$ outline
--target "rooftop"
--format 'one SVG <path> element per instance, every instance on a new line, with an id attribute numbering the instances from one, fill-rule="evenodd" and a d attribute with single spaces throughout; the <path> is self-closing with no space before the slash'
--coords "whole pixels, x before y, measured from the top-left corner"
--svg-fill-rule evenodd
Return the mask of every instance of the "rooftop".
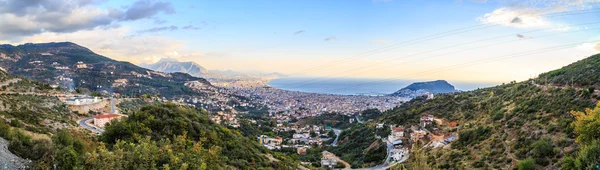
<path id="1" fill-rule="evenodd" d="M 107 118 L 118 117 L 121 115 L 115 114 L 104 114 L 102 115 L 94 116 L 94 119 L 102 119 Z"/>

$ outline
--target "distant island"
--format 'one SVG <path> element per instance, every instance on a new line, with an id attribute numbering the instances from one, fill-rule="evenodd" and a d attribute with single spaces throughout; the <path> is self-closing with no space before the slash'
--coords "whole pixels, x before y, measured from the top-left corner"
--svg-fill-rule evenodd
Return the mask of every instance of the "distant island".
<path id="1" fill-rule="evenodd" d="M 401 89 L 389 95 L 392 95 L 390 96 L 404 97 L 408 97 L 413 98 L 419 96 L 431 94 L 450 93 L 454 92 L 458 92 L 458 90 L 452 85 L 446 81 L 444 80 L 437 80 L 435 81 L 421 82 L 417 82 L 413 83 L 408 86 Z"/>

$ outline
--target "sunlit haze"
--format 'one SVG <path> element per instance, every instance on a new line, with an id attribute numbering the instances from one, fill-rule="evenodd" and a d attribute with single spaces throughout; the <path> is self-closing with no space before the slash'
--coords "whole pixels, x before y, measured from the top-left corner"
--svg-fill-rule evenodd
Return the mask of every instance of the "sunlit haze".
<path id="1" fill-rule="evenodd" d="M 294 76 L 321 77 L 359 77 L 430 80 L 440 79 L 465 82 L 488 82 L 497 83 L 526 79 L 600 52 L 599 36 L 600 21 L 598 12 L 588 12 L 599 6 L 596 0 L 564 1 L 480 1 L 367 0 L 255 1 L 137 1 L 93 0 L 89 1 L 52 1 L 28 6 L 27 2 L 0 1 L 0 43 L 14 44 L 70 41 L 89 48 L 95 52 L 114 59 L 138 64 L 155 62 L 162 58 L 172 58 L 182 61 L 193 61 L 211 70 L 221 70 L 277 72 Z M 493 60 L 488 59 L 575 43 L 569 50 L 548 51 Z M 484 61 L 465 65 L 479 60 Z"/>

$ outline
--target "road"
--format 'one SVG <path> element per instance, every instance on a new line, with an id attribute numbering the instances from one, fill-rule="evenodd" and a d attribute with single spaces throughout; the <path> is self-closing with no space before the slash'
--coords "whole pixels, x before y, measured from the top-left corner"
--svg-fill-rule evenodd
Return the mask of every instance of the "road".
<path id="1" fill-rule="evenodd" d="M 399 161 L 395 162 L 391 162 L 391 154 L 394 148 L 393 144 L 389 141 L 386 139 L 382 139 L 385 143 L 386 141 L 387 151 L 387 156 L 385 162 L 384 162 L 381 164 L 373 167 L 365 168 L 352 169 L 348 168 L 344 168 L 344 170 L 348 169 L 353 170 L 383 170 L 388 169 L 391 167 L 404 162 L 408 160 L 409 156 L 409 154 L 407 154 Z M 338 161 L 342 160 L 338 157 L 334 155 L 335 157 L 339 159 Z"/>
<path id="2" fill-rule="evenodd" d="M 92 117 L 88 117 L 77 121 L 79 125 L 80 125 L 85 128 L 91 131 L 96 133 L 101 134 L 104 130 L 101 129 L 96 127 L 96 126 L 88 124 L 87 121 L 88 121 L 94 118 Z M 117 109 L 116 111 L 115 100 L 117 100 L 113 97 L 111 98 L 110 107 L 111 113 L 109 114 L 116 114 Z"/>
<path id="3" fill-rule="evenodd" d="M 361 121 L 358 114 L 355 114 L 355 117 L 358 123 L 363 123 L 365 122 Z"/>
<path id="4" fill-rule="evenodd" d="M 91 131 L 99 134 L 103 132 L 104 131 L 100 129 L 95 127 L 95 126 L 88 124 L 87 125 L 87 121 L 91 120 L 92 119 L 94 118 L 92 117 L 87 117 L 89 118 L 85 118 L 77 121 L 79 125 Z"/>
<path id="5" fill-rule="evenodd" d="M 337 146 L 338 138 L 339 140 L 339 135 L 340 135 L 342 130 L 338 129 L 333 129 L 333 130 L 336 135 L 336 137 L 332 144 L 332 146 Z"/>

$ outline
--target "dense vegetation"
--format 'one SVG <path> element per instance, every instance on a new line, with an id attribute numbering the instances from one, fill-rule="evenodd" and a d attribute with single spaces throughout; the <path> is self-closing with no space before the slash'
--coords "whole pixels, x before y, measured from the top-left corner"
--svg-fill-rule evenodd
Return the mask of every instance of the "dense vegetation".
<path id="1" fill-rule="evenodd" d="M 600 70 L 597 68 L 600 68 L 600 54 L 594 55 L 571 64 L 559 69 L 542 74 L 535 81 L 541 84 L 566 85 L 570 85 L 580 87 L 588 86 L 591 85 L 600 86 Z"/>
<path id="2" fill-rule="evenodd" d="M 387 147 L 385 143 L 379 139 L 375 138 L 375 128 L 367 126 L 363 124 L 354 124 L 351 128 L 346 130 L 341 133 L 339 138 L 338 146 L 326 148 L 331 152 L 341 157 L 345 161 L 351 164 L 352 168 L 369 167 L 377 165 L 382 163 L 385 159 L 387 155 Z"/>
<path id="3" fill-rule="evenodd" d="M 586 169 L 576 163 L 576 157 L 585 158 L 580 154 L 592 154 L 588 148 L 594 148 L 594 143 L 580 147 L 574 142 L 576 134 L 585 134 L 571 124 L 576 120 L 569 112 L 573 110 L 578 111 L 594 106 L 599 97 L 592 87 L 587 87 L 600 81 L 594 70 L 600 70 L 600 55 L 595 55 L 561 69 L 542 74 L 540 78 L 525 82 L 504 84 L 494 87 L 465 92 L 440 95 L 431 100 L 420 98 L 415 99 L 399 107 L 385 113 L 378 121 L 387 123 L 411 125 L 417 123 L 419 116 L 430 114 L 448 121 L 458 121 L 458 128 L 452 128 L 444 124 L 440 126 L 442 132 L 459 132 L 459 139 L 451 144 L 451 148 L 443 149 L 423 149 L 421 159 L 411 158 L 406 167 L 422 165 L 424 163 L 431 168 L 472 169 L 509 169 L 513 168 L 524 169 L 550 169 L 572 165 L 579 169 Z M 565 84 L 560 82 L 567 79 L 576 86 L 560 86 Z M 552 84 L 547 86 L 531 83 Z M 582 78 L 576 79 L 580 74 Z M 574 77 L 573 81 L 568 77 Z M 589 127 L 585 129 L 595 129 Z"/>
<path id="4" fill-rule="evenodd" d="M 334 128 L 344 129 L 349 127 L 352 125 L 350 122 L 351 119 L 355 119 L 352 117 L 344 115 L 332 113 L 329 114 L 322 114 L 317 116 L 309 117 L 302 119 L 297 122 L 297 125 L 301 126 L 308 125 L 330 126 Z"/>
<path id="5" fill-rule="evenodd" d="M 380 120 L 390 123 L 401 124 L 409 124 L 418 122 L 419 115 L 431 114 L 449 121 L 458 121 L 460 129 L 459 134 L 459 139 L 453 143 L 450 149 L 435 150 L 427 153 L 427 159 L 430 166 L 440 168 L 458 167 L 470 169 L 475 168 L 489 168 L 506 169 L 515 166 L 516 162 L 529 158 L 534 159 L 537 167 L 558 167 L 564 156 L 569 154 L 573 151 L 566 148 L 577 147 L 573 143 L 573 132 L 570 124 L 574 120 L 568 111 L 575 110 L 580 110 L 594 105 L 595 96 L 590 93 L 585 89 L 541 87 L 525 82 L 523 83 L 513 83 L 500 86 L 472 91 L 438 96 L 433 100 L 417 99 L 387 113 Z M 453 132 L 459 129 L 442 125 L 442 131 Z"/>
<path id="6" fill-rule="evenodd" d="M 583 169 L 598 169 L 600 164 L 600 103 L 593 110 L 587 109 L 583 112 L 576 111 L 570 112 L 575 116 L 576 120 L 573 124 L 575 133 L 577 134 L 576 142 L 581 145 L 579 151 L 572 155 L 571 155 L 564 159 L 562 169 L 570 170 Z"/>
<path id="7" fill-rule="evenodd" d="M 45 139 L 33 139 L 16 128 L 12 128 L 0 121 L 0 137 L 10 140 L 10 150 L 21 157 L 30 159 L 35 161 L 34 167 L 46 169 L 56 165 L 58 169 L 292 169 L 297 166 L 294 160 L 280 154 L 274 153 L 258 145 L 258 143 L 243 136 L 239 132 L 222 127 L 209 121 L 205 112 L 191 108 L 177 106 L 173 104 L 143 106 L 139 111 L 129 114 L 129 117 L 121 121 L 114 121 L 106 127 L 106 131 L 99 137 L 97 141 L 84 135 L 72 135 L 76 131 L 69 131 L 63 130 L 53 133 L 51 140 Z"/>

